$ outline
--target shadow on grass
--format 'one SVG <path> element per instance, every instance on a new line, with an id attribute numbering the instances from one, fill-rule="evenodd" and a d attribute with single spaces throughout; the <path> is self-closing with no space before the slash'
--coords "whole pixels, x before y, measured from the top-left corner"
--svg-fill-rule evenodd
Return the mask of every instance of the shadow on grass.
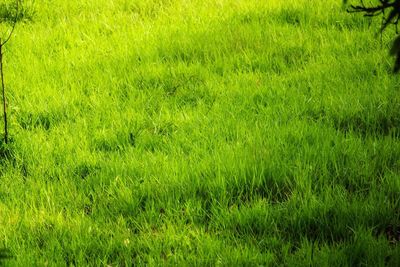
<path id="1" fill-rule="evenodd" d="M 369 135 L 386 136 L 391 136 L 396 138 L 400 138 L 400 117 L 395 116 L 392 114 L 386 116 L 381 114 L 371 119 L 367 120 L 363 114 L 358 114 L 342 118 L 334 118 L 334 124 L 335 128 L 345 133 L 350 132 L 355 132 L 359 134 L 364 137 Z"/>
<path id="2" fill-rule="evenodd" d="M 356 134 L 364 138 L 368 136 L 390 136 L 394 138 L 400 138 L 400 112 L 395 109 L 388 109 L 384 112 L 376 110 L 372 110 L 350 114 L 343 113 L 339 114 L 333 114 L 323 109 L 321 110 L 309 110 L 304 114 L 307 118 L 313 121 L 321 121 L 332 125 L 337 130 L 345 134 L 352 133 Z"/>
<path id="3" fill-rule="evenodd" d="M 0 163 L 2 163 L 6 161 L 8 161 L 14 158 L 14 145 L 13 147 L 14 142 L 13 139 L 10 139 L 8 143 L 5 143 L 3 139 L 1 139 L 0 142 Z"/>
<path id="4" fill-rule="evenodd" d="M 9 260 L 13 258 L 13 256 L 10 251 L 9 249 L 4 248 L 0 248 L 0 266 L 4 266 L 6 260 Z"/>

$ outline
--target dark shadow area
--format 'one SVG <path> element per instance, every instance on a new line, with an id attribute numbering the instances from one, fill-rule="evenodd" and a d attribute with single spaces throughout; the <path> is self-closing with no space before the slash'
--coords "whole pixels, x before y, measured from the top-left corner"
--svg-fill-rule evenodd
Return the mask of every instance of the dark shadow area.
<path id="1" fill-rule="evenodd" d="M 14 155 L 15 155 L 14 151 L 15 149 L 14 144 L 14 140 L 9 138 L 8 143 L 5 143 L 3 138 L 1 138 L 0 143 L 0 164 L 10 160 L 14 159 Z"/>
<path id="2" fill-rule="evenodd" d="M 26 130 L 31 130 L 35 128 L 41 128 L 45 130 L 49 130 L 52 124 L 54 124 L 54 120 L 50 117 L 52 115 L 48 114 L 34 114 L 28 113 L 27 114 L 23 114 L 23 115 L 18 117 L 19 123 L 22 128 Z"/>
<path id="3" fill-rule="evenodd" d="M 0 248 L 0 266 L 5 266 L 6 261 L 12 259 L 13 257 L 13 256 L 10 250 L 5 248 Z"/>
<path id="4" fill-rule="evenodd" d="M 256 173 L 252 170 L 247 170 L 246 177 L 237 181 L 230 181 L 227 185 L 227 192 L 229 197 L 230 205 L 236 205 L 240 206 L 258 199 L 265 199 L 273 204 L 277 204 L 285 202 L 290 198 L 293 188 L 293 179 L 283 174 L 275 173 L 271 170 L 266 169 Z"/>
<path id="5" fill-rule="evenodd" d="M 238 14 L 231 18 L 241 24 L 253 24 L 255 23 L 268 25 L 272 23 L 276 24 L 277 23 L 281 25 L 289 25 L 295 27 L 303 27 L 307 25 L 320 28 L 328 28 L 338 30 L 342 30 L 361 29 L 369 27 L 371 21 L 356 15 L 349 15 L 338 10 L 336 14 L 329 13 L 329 16 L 319 15 L 292 7 L 290 8 L 286 7 L 275 11 L 267 12 L 256 12 L 254 11 Z"/>
<path id="6" fill-rule="evenodd" d="M 115 134 L 108 136 L 99 136 L 94 138 L 92 142 L 92 146 L 95 151 L 110 152 L 114 152 L 123 151 L 130 147 L 135 148 L 138 144 L 138 140 L 143 130 L 143 129 L 139 127 L 134 129 L 127 133 L 118 132 Z M 159 130 L 162 131 L 163 129 Z"/>
<path id="7" fill-rule="evenodd" d="M 331 124 L 337 130 L 345 134 L 350 134 L 350 133 L 358 135 L 364 138 L 374 136 L 374 137 L 385 136 L 390 136 L 393 138 L 400 138 L 400 110 L 396 110 L 395 108 L 387 108 L 384 110 L 379 110 L 371 109 L 350 114 L 344 112 L 333 114 L 323 108 L 318 110 L 308 110 L 303 114 L 305 118 L 315 122 L 321 122 Z M 396 107 L 395 102 L 391 106 Z"/>
<path id="8" fill-rule="evenodd" d="M 22 129 L 27 130 L 42 129 L 48 131 L 53 127 L 63 122 L 63 121 L 67 121 L 72 122 L 74 118 L 73 117 L 69 117 L 63 109 L 53 109 L 53 110 L 33 112 L 23 112 L 16 114 L 17 120 L 19 124 Z"/>
<path id="9" fill-rule="evenodd" d="M 86 180 L 89 176 L 94 175 L 101 169 L 99 166 L 91 164 L 83 163 L 75 167 L 73 171 L 73 174 L 83 180 Z"/>
<path id="10" fill-rule="evenodd" d="M 364 137 L 369 136 L 391 136 L 395 138 L 400 138 L 400 114 L 389 114 L 387 115 L 378 113 L 376 116 L 368 118 L 365 114 L 360 113 L 352 115 L 345 117 L 333 117 L 333 124 L 336 129 L 345 133 L 352 132 L 356 133 Z"/>
<path id="11" fill-rule="evenodd" d="M 396 245 L 396 246 L 400 245 L 400 224 L 394 225 L 396 224 L 390 224 L 385 226 L 383 225 L 378 228 L 376 228 L 374 233 L 376 237 L 382 236 L 387 239 L 388 242 L 392 245 Z"/>

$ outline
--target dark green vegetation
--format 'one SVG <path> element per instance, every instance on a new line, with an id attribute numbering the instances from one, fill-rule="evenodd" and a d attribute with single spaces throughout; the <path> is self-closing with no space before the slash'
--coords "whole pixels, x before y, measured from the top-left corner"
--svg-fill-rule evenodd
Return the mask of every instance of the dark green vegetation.
<path id="1" fill-rule="evenodd" d="M 27 21 L 31 21 L 34 15 L 34 11 L 32 8 L 32 2 L 20 0 L 4 0 L 0 2 L 0 23 L 5 23 L 12 24 L 16 21 L 18 22 Z"/>
<path id="2" fill-rule="evenodd" d="M 400 20 L 400 0 L 383 0 L 375 1 L 372 3 L 365 4 L 364 1 L 360 0 L 357 5 L 351 5 L 347 12 L 354 13 L 362 13 L 366 17 L 381 17 L 381 33 L 390 25 L 394 25 L 396 29 L 396 34 L 398 34 L 398 24 Z M 391 54 L 396 56 L 396 59 L 394 69 L 396 73 L 400 71 L 400 35 L 398 35 L 394 42 L 390 51 Z M 344 3 L 347 4 L 349 0 L 344 0 Z"/>
<path id="3" fill-rule="evenodd" d="M 156 0 L 128 1 L 124 0 L 54 1 L 35 0 L 33 18 L 18 26 L 5 58 L 9 97 L 11 146 L 1 150 L 0 194 L 0 255 L 2 263 L 21 266 L 42 265 L 109 265 L 113 266 L 137 264 L 160 265 L 217 265 L 230 266 L 245 265 L 322 266 L 343 265 L 395 266 L 400 264 L 400 244 L 396 232 L 400 224 L 400 78 L 391 74 L 392 60 L 368 27 L 369 22 L 360 16 L 346 14 L 338 0 L 317 1 L 295 0 L 290 1 L 228 0 Z M 392 32 L 384 33 L 384 44 L 389 43 Z"/>

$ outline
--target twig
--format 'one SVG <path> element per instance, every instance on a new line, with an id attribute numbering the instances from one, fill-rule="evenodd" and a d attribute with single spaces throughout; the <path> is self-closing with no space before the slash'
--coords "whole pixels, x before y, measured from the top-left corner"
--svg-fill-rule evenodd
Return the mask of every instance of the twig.
<path id="1" fill-rule="evenodd" d="M 400 0 L 379 0 L 379 3 L 372 6 L 366 6 L 362 0 L 360 0 L 360 5 L 350 5 L 350 9 L 347 10 L 347 12 L 352 13 L 364 13 L 364 17 L 373 17 L 377 16 L 382 15 L 382 19 L 380 31 L 381 43 L 381 48 L 382 46 L 383 40 L 382 36 L 383 32 L 390 24 L 394 25 L 396 30 L 396 34 L 398 34 L 398 26 L 400 19 Z M 396 56 L 396 59 L 394 67 L 394 72 L 396 73 L 400 71 L 400 36 L 398 36 L 394 42 L 391 50 L 391 54 Z M 346 3 L 347 1 L 343 1 Z"/>
<path id="2" fill-rule="evenodd" d="M 4 80 L 3 63 L 3 48 L 5 45 L 10 39 L 14 31 L 15 27 L 17 23 L 19 11 L 19 1 L 21 0 L 16 0 L 16 11 L 12 28 L 10 32 L 3 42 L 0 38 L 0 73 L 1 79 L 3 104 L 4 124 L 4 141 L 7 145 L 8 141 L 8 129 L 7 110 L 7 104 L 5 88 Z"/>
<path id="3" fill-rule="evenodd" d="M 7 104 L 5 90 L 4 82 L 3 65 L 3 50 L 2 52 L 3 45 L 1 42 L 1 38 L 0 41 L 0 72 L 2 88 L 3 105 L 4 121 L 4 140 L 7 145 L 8 141 L 8 131 L 7 112 Z"/>
<path id="4" fill-rule="evenodd" d="M 375 6 L 367 7 L 362 0 L 360 5 L 351 5 L 347 11 L 350 13 L 364 13 L 364 16 L 368 17 L 372 17 L 382 15 L 383 19 L 381 27 L 381 32 L 384 31 L 389 24 L 393 24 L 397 26 L 399 21 L 400 15 L 400 0 L 379 0 L 380 4 Z M 391 10 L 387 16 L 385 16 L 385 10 L 389 10 L 390 8 Z"/>
<path id="5" fill-rule="evenodd" d="M 6 41 L 0 42 L 0 46 L 4 46 L 10 39 L 14 31 L 15 27 L 17 23 L 19 12 L 19 1 L 21 0 L 16 0 L 16 11 L 13 23 L 12 28 L 9 34 L 5 40 Z"/>

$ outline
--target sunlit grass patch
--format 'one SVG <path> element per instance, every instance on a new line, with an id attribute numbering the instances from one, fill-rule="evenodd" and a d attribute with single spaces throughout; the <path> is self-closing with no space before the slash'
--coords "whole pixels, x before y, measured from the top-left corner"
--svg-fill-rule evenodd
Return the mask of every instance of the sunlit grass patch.
<path id="1" fill-rule="evenodd" d="M 9 93 L 11 146 L 0 146 L 0 264 L 21 265 L 230 265 L 399 265 L 399 244 L 394 233 L 399 225 L 399 178 L 400 170 L 398 77 L 391 74 L 391 59 L 386 53 L 386 41 L 390 40 L 389 32 L 383 35 L 382 49 L 369 20 L 344 12 L 340 1 L 229 1 L 205 1 L 155 0 L 149 1 L 35 1 L 33 23 L 21 23 L 8 47 L 5 71 Z"/>

